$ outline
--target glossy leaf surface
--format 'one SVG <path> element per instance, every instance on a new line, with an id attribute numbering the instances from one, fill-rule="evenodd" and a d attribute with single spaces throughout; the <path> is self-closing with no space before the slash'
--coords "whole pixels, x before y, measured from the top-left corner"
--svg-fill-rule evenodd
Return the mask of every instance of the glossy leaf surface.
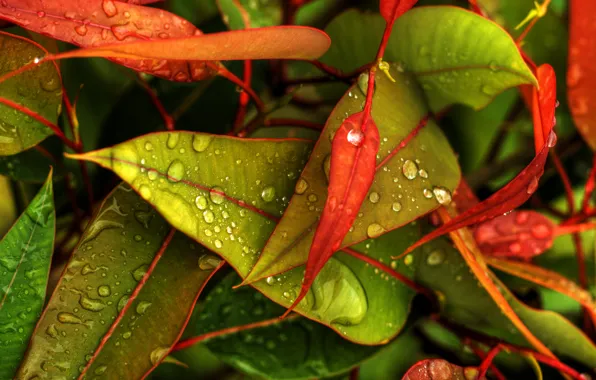
<path id="1" fill-rule="evenodd" d="M 471 272 L 461 255 L 444 237 L 431 242 L 428 247 L 423 247 L 424 256 L 420 261 L 415 278 L 418 283 L 441 293 L 442 316 L 456 323 L 518 345 L 527 346 L 525 339 L 502 313 L 497 305 Z M 572 358 L 589 366 L 596 362 L 596 346 L 575 326 L 559 314 L 549 311 L 534 309 L 525 305 L 512 295 L 496 277 L 491 277 L 514 311 L 535 336 L 555 353 Z"/>
<path id="2" fill-rule="evenodd" d="M 426 359 L 415 364 L 404 376 L 401 380 L 452 380 L 487 379 L 484 377 L 478 378 L 479 373 L 477 369 L 472 367 L 468 367 L 464 368 L 450 363 L 442 359 Z"/>
<path id="3" fill-rule="evenodd" d="M 596 28 L 591 17 L 596 9 L 595 4 L 589 0 L 571 0 L 569 14 L 570 24 L 569 52 L 567 78 L 567 93 L 570 109 L 577 128 L 592 150 L 596 150 L 596 104 L 594 100 L 594 89 L 596 85 L 596 41 L 588 37 L 595 32 Z"/>
<path id="4" fill-rule="evenodd" d="M 46 290 L 51 260 L 54 247 L 55 217 L 51 172 L 46 182 L 21 216 L 0 242 L 0 358 L 0 378 L 9 379 L 13 377 L 34 329 L 45 302 Z"/>
<path id="5" fill-rule="evenodd" d="M 445 202 L 459 182 L 460 174 L 456 159 L 444 136 L 432 120 L 427 120 L 427 112 L 420 90 L 415 84 L 412 78 L 399 72 L 394 64 L 391 71 L 395 84 L 383 73 L 378 74 L 375 83 L 376 87 L 372 107 L 372 116 L 379 130 L 381 143 L 378 156 L 375 177 L 368 196 L 359 211 L 353 227 L 342 242 L 341 247 L 346 247 L 369 238 L 373 238 L 407 223 L 438 207 L 440 199 Z M 332 138 L 346 117 L 362 110 L 365 96 L 360 87 L 366 88 L 367 81 L 361 81 L 360 85 L 352 87 L 344 96 L 334 110 L 297 184 L 289 207 L 269 240 L 247 281 L 252 281 L 288 270 L 306 262 L 307 255 L 322 208 L 326 202 Z"/>
<path id="6" fill-rule="evenodd" d="M 218 358 L 251 375 L 275 379 L 307 379 L 325 377 L 344 372 L 378 351 L 380 347 L 363 346 L 347 342 L 327 327 L 302 317 L 283 320 L 277 318 L 284 312 L 284 308 L 268 300 L 261 294 L 249 287 L 242 287 L 233 291 L 233 286 L 239 283 L 241 279 L 236 274 L 230 274 L 225 278 L 209 293 L 201 311 L 196 314 L 196 320 L 184 334 L 195 336 L 246 324 L 278 319 L 276 324 L 221 336 L 206 341 L 206 345 Z"/>
<path id="7" fill-rule="evenodd" d="M 170 222 L 183 232 L 223 257 L 242 277 L 246 276 L 254 264 L 294 191 L 299 173 L 304 166 L 312 147 L 311 143 L 299 140 L 240 139 L 196 133 L 174 132 L 147 135 L 110 148 L 89 153 L 77 158 L 93 161 L 113 170 L 128 182 L 142 195 Z M 298 306 L 296 311 L 332 327 L 350 340 L 367 344 L 378 344 L 388 341 L 401 330 L 408 314 L 408 305 L 414 292 L 398 281 L 380 274 L 371 267 L 352 257 L 340 254 L 329 261 L 317 278 L 305 303 Z M 252 284 L 268 297 L 286 307 L 290 305 L 297 295 L 303 276 L 303 267 Z M 379 240 L 384 242 L 378 250 L 363 250 L 373 257 L 389 261 L 391 255 L 402 251 L 420 236 L 418 230 L 403 229 L 384 240 L 384 235 Z M 388 302 L 401 307 L 386 308 Z M 398 269 L 403 261 L 394 263 Z M 156 151 L 158 146 L 168 148 Z M 302 253 L 306 258 L 308 247 Z"/>
<path id="8" fill-rule="evenodd" d="M 53 379 L 59 376 L 78 378 L 82 370 L 91 361 L 87 374 L 111 378 L 140 378 L 160 362 L 181 333 L 200 291 L 216 265 L 205 250 L 180 233 L 176 234 L 152 273 L 148 271 L 170 228 L 162 218 L 130 188 L 121 184 L 106 199 L 76 248 L 37 327 L 35 334 L 16 378 L 25 380 L 35 375 L 42 379 Z M 120 315 L 122 318 L 111 335 L 106 335 Z M 140 283 L 141 291 L 134 300 L 130 296 Z M 127 365 L 120 365 L 123 357 L 127 357 Z M 147 331 L 160 331 L 149 335 Z M 146 273 L 147 281 L 143 283 Z"/>
<path id="9" fill-rule="evenodd" d="M 23 106 L 51 121 L 56 122 L 62 98 L 61 78 L 57 69 L 53 63 L 48 62 L 40 65 L 33 70 L 28 71 L 5 81 L 0 84 L 0 97 L 4 98 Z M 18 153 L 35 145 L 53 133 L 51 130 L 36 120 L 4 104 L 0 104 L 0 156 L 11 155 Z M 37 58 L 44 56 L 46 52 L 39 46 L 21 37 L 16 36 L 0 31 L 0 48 L 2 52 L 0 56 L 0 76 L 19 68 Z"/>

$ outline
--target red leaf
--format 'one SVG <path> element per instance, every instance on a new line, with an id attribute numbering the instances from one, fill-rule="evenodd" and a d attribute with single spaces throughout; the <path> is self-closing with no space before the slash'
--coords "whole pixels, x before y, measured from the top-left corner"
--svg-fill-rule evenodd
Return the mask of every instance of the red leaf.
<path id="1" fill-rule="evenodd" d="M 398 18 L 406 12 L 416 4 L 418 0 L 380 0 L 380 12 L 384 19 L 386 20 L 387 24 L 392 24 Z"/>
<path id="2" fill-rule="evenodd" d="M 379 148 L 379 134 L 378 129 L 371 117 L 366 115 L 366 111 L 361 111 L 348 117 L 336 132 L 332 144 L 330 173 L 327 199 L 310 249 L 300 294 L 284 315 L 288 314 L 306 295 L 317 275 L 335 251 L 339 249 L 341 243 L 352 225 L 374 179 L 377 153 Z"/>
<path id="3" fill-rule="evenodd" d="M 596 31 L 596 24 L 594 24 L 594 15 L 596 11 L 596 3 L 592 0 L 571 0 L 569 14 L 570 21 L 569 52 L 567 78 L 567 90 L 570 109 L 577 128 L 583 137 L 593 150 L 596 150 L 596 40 L 592 37 Z"/>
<path id="4" fill-rule="evenodd" d="M 555 236 L 556 225 L 547 218 L 539 213 L 534 211 L 514 211 L 508 214 L 500 216 L 485 222 L 477 226 L 474 230 L 474 237 L 483 254 L 496 257 L 505 258 L 528 259 L 542 253 L 551 247 Z"/>
<path id="5" fill-rule="evenodd" d="M 401 256 L 406 254 L 425 243 L 452 231 L 491 219 L 504 214 L 520 206 L 530 198 L 538 186 L 538 182 L 544 171 L 544 167 L 549 149 L 556 144 L 556 136 L 553 129 L 554 123 L 554 112 L 556 100 L 556 84 L 554 71 L 550 65 L 543 65 L 538 68 L 537 73 L 540 89 L 535 97 L 535 107 L 539 107 L 539 111 L 534 113 L 540 117 L 534 118 L 534 129 L 541 134 L 546 131 L 548 137 L 535 157 L 528 166 L 521 171 L 514 179 L 489 198 L 464 212 L 422 238 L 406 250 Z"/>
<path id="6" fill-rule="evenodd" d="M 478 377 L 479 373 L 478 369 L 471 367 L 462 368 L 462 367 L 452 364 L 442 359 L 425 359 L 414 364 L 403 377 L 402 380 L 450 380 L 471 379 L 475 379 Z M 487 379 L 483 376 L 477 380 L 484 380 Z"/>
<path id="7" fill-rule="evenodd" d="M 2 0 L 0 4 L 0 18 L 8 20 L 29 30 L 83 47 L 107 45 L 124 41 L 129 42 L 143 40 L 186 37 L 203 34 L 196 27 L 186 20 L 164 10 L 108 0 L 29 0 Z M 205 79 L 216 74 L 215 70 L 204 62 L 190 62 L 147 59 L 142 60 L 114 59 L 115 61 L 138 71 L 146 72 L 159 77 L 182 82 Z"/>

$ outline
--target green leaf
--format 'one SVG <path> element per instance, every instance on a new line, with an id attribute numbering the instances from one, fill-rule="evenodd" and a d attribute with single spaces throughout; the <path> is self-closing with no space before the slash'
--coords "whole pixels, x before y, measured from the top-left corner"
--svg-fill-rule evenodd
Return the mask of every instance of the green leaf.
<path id="1" fill-rule="evenodd" d="M 276 322 L 266 327 L 255 328 L 213 338 L 206 341 L 206 346 L 220 359 L 246 373 L 270 379 L 307 379 L 324 377 L 345 372 L 378 351 L 379 347 L 358 345 L 347 342 L 329 328 L 302 317 L 281 320 L 277 317 L 284 313 L 284 308 L 268 300 L 260 293 L 249 287 L 242 287 L 236 290 L 231 288 L 241 280 L 236 274 L 230 274 L 217 285 L 208 295 L 202 309 L 198 314 L 194 325 L 184 333 L 196 336 L 228 328 L 270 320 Z"/>
<path id="2" fill-rule="evenodd" d="M 211 275 L 218 260 L 180 233 L 175 234 L 160 260 L 157 254 L 171 228 L 161 217 L 130 188 L 121 184 L 106 198 L 97 215 L 88 227 L 70 259 L 31 341 L 29 349 L 17 375 L 17 379 L 28 379 L 35 375 L 41 379 L 58 377 L 77 378 L 86 365 L 90 365 L 86 373 L 111 378 L 141 378 L 162 360 L 179 337 L 201 289 Z M 130 296 L 137 288 L 141 290 L 136 299 Z M 142 277 L 148 275 L 145 283 Z M 150 270 L 156 262 L 155 270 Z M 126 366 L 122 361 L 126 357 Z"/>
<path id="3" fill-rule="evenodd" d="M 464 9 L 450 6 L 430 6 L 413 8 L 397 20 L 387 47 L 384 59 L 391 62 L 400 62 L 400 69 L 412 73 L 422 86 L 432 111 L 438 111 L 453 103 L 461 103 L 477 109 L 485 106 L 498 94 L 506 89 L 523 84 L 537 84 L 536 79 L 524 62 L 512 38 L 495 23 Z M 321 61 L 345 71 L 350 72 L 373 61 L 383 32 L 384 20 L 380 15 L 350 10 L 336 17 L 325 30 L 334 42 Z M 294 67 L 294 76 L 315 75 L 322 73 L 303 65 Z M 323 85 L 321 93 L 327 97 L 337 93 L 338 85 Z"/>
<path id="4" fill-rule="evenodd" d="M 46 62 L 33 69 L 20 74 L 5 81 L 0 84 L 0 97 L 4 98 L 21 105 L 35 112 L 55 124 L 61 106 L 62 92 L 61 79 L 55 63 Z M 25 114 L 4 104 L 0 104 L 0 156 L 15 154 L 37 144 L 53 133 L 49 128 Z M 46 53 L 40 46 L 20 37 L 0 32 L 0 48 L 2 52 L 0 59 L 0 76 L 15 70 L 39 57 L 43 57 Z"/>
<path id="5" fill-rule="evenodd" d="M 415 278 L 417 282 L 438 292 L 442 307 L 442 315 L 450 320 L 466 327 L 480 331 L 518 345 L 528 346 L 524 338 L 501 312 L 495 303 L 468 268 L 460 254 L 445 237 L 424 246 L 424 255 L 417 269 Z M 559 314 L 549 311 L 530 308 L 515 298 L 496 277 L 492 278 L 517 315 L 536 337 L 556 353 L 576 360 L 589 366 L 596 362 L 596 348 L 582 332 Z"/>
<path id="6" fill-rule="evenodd" d="M 403 225 L 431 211 L 440 205 L 432 190 L 453 191 L 459 182 L 460 174 L 456 158 L 440 129 L 431 120 L 400 150 L 400 144 L 428 114 L 421 92 L 411 77 L 398 71 L 394 65 L 391 72 L 396 84 L 386 75 L 381 73 L 377 77 L 372 109 L 372 116 L 379 130 L 381 141 L 377 162 L 376 175 L 368 196 L 359 211 L 358 217 L 342 243 L 342 247 L 349 246 L 369 238 L 373 238 Z M 306 262 L 316 226 L 327 197 L 327 172 L 329 168 L 331 149 L 331 139 L 345 117 L 362 110 L 365 96 L 360 85 L 351 88 L 340 101 L 330 116 L 310 159 L 297 183 L 295 192 L 288 207 L 247 280 L 252 281 L 283 272 Z"/>
<path id="7" fill-rule="evenodd" d="M 255 28 L 281 25 L 283 20 L 282 5 L 282 0 L 269 0 L 265 1 L 243 0 L 216 0 L 224 21 L 230 29 L 235 30 L 244 29 L 248 27 Z M 245 25 L 244 16 L 248 19 L 250 25 Z"/>
<path id="8" fill-rule="evenodd" d="M 75 157 L 95 162 L 114 171 L 128 182 L 158 210 L 172 225 L 222 257 L 243 277 L 248 274 L 294 191 L 296 181 L 309 155 L 312 144 L 304 140 L 244 139 L 188 132 L 171 132 L 146 135 L 115 146 Z M 414 292 L 396 280 L 380 274 L 361 261 L 343 254 L 336 254 L 321 271 L 307 299 L 311 302 L 300 304 L 296 311 L 330 326 L 349 340 L 366 344 L 378 344 L 387 342 L 401 330 L 408 314 L 408 306 Z M 296 296 L 303 277 L 303 268 L 299 267 L 275 277 L 253 284 L 257 289 L 274 301 L 288 307 Z M 388 262 L 391 255 L 401 252 L 420 237 L 417 230 L 404 229 L 391 234 L 377 249 L 369 251 L 369 255 Z M 395 266 L 408 273 L 410 266 L 395 262 Z M 389 303 L 396 306 L 387 309 Z"/>
<path id="9" fill-rule="evenodd" d="M 25 211 L 9 231 L 0 243 L 0 358 L 0 378 L 5 379 L 13 378 L 16 369 L 26 349 L 31 335 L 44 305 L 48 278 L 54 242 L 55 218 L 53 198 L 52 177 L 51 172 L 45 183 Z"/>
<path id="10" fill-rule="evenodd" d="M 47 177 L 50 170 L 50 166 L 57 165 L 53 170 L 53 176 L 54 180 L 65 175 L 62 163 L 58 164 L 35 147 L 33 147 L 16 154 L 8 156 L 0 156 L 0 174 L 9 177 L 13 179 L 30 183 L 43 183 Z M 62 159 L 62 145 L 57 138 L 50 138 L 42 143 L 44 149 L 58 159 Z M 59 203 L 57 199 L 55 203 Z"/>

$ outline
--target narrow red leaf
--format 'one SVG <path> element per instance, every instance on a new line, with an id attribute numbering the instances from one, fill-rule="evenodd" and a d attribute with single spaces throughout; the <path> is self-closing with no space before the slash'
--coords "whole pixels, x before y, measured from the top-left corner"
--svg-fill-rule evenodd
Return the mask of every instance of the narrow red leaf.
<path id="1" fill-rule="evenodd" d="M 10 21 L 27 29 L 60 40 L 84 47 L 107 45 L 122 42 L 143 41 L 145 40 L 187 37 L 203 34 L 196 27 L 186 20 L 164 10 L 110 0 L 4 0 L 0 2 L 0 18 Z M 204 62 L 169 61 L 165 59 L 144 59 L 140 60 L 124 59 L 113 59 L 117 62 L 133 69 L 171 80 L 184 82 L 204 79 L 216 74 L 215 70 Z"/>
<path id="2" fill-rule="evenodd" d="M 529 259 L 544 252 L 552 246 L 557 226 L 546 217 L 539 213 L 534 211 L 512 211 L 514 212 L 494 218 L 478 225 L 474 230 L 474 237 L 479 247 L 484 255 L 503 258 Z"/>
<path id="3" fill-rule="evenodd" d="M 329 259 L 338 248 L 352 225 L 374 179 L 376 162 L 376 156 L 380 145 L 378 128 L 372 119 L 364 110 L 347 117 L 335 134 L 332 144 L 328 196 L 310 249 L 300 293 L 290 308 L 286 311 L 285 316 L 305 297 L 315 278 Z"/>
<path id="4" fill-rule="evenodd" d="M 387 24 L 392 24 L 398 18 L 406 12 L 416 4 L 418 0 L 380 0 L 380 12 L 384 19 L 386 20 Z"/>
<path id="5" fill-rule="evenodd" d="M 554 71 L 550 65 L 542 65 L 537 70 L 537 76 L 540 87 L 535 98 L 534 107 L 539 107 L 539 111 L 534 113 L 538 116 L 534 119 L 534 129 L 541 133 L 548 132 L 546 140 L 531 163 L 518 174 L 515 178 L 489 198 L 464 212 L 422 238 L 406 250 L 400 257 L 405 255 L 427 242 L 452 231 L 488 220 L 504 214 L 520 206 L 528 200 L 538 187 L 538 182 L 544 171 L 545 162 L 548 156 L 549 149 L 556 144 L 556 135 L 553 129 L 555 123 L 554 116 L 554 110 L 556 106 L 556 83 Z"/>

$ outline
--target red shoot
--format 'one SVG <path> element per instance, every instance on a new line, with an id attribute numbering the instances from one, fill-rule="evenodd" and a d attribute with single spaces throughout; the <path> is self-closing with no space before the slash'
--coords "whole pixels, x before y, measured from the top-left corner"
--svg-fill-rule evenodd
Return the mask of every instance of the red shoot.
<path id="1" fill-rule="evenodd" d="M 418 0 L 380 0 L 380 12 L 384 19 L 386 20 L 387 24 L 392 24 L 398 18 L 411 8 L 416 4 Z"/>
<path id="2" fill-rule="evenodd" d="M 290 313 L 293 309 L 306 295 L 316 277 L 330 257 L 340 248 L 341 243 L 352 225 L 374 179 L 377 153 L 380 145 L 378 129 L 371 117 L 367 115 L 365 110 L 347 117 L 335 134 L 332 145 L 331 164 L 327 199 L 310 249 L 300 293 L 292 305 L 285 313 L 284 317 Z"/>

